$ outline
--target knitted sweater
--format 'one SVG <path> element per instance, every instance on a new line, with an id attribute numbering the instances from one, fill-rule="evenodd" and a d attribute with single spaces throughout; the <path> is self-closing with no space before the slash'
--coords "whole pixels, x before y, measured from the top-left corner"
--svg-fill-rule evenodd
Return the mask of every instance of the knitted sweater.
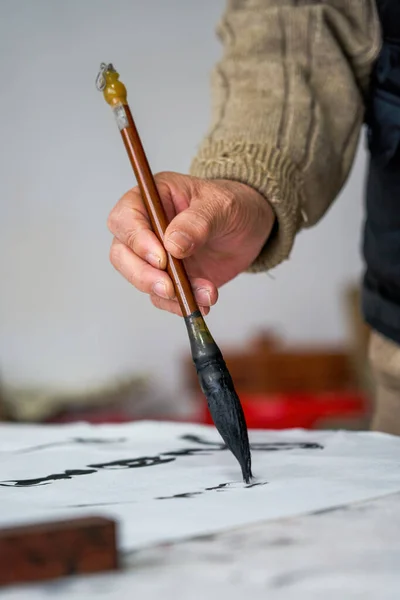
<path id="1" fill-rule="evenodd" d="M 223 45 L 223 56 L 212 75 L 213 113 L 211 126 L 191 166 L 191 173 L 201 178 L 237 180 L 255 188 L 272 204 L 278 225 L 250 270 L 259 271 L 272 268 L 289 256 L 297 232 L 318 222 L 338 194 L 348 175 L 353 162 L 363 121 L 370 74 L 381 45 L 380 27 L 374 0 L 228 0 L 225 12 L 218 27 L 218 33 Z"/>

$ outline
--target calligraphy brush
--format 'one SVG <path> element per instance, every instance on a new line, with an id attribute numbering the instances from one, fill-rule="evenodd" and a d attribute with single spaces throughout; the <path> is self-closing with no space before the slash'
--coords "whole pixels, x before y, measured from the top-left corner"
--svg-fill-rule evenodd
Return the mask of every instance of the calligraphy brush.
<path id="1" fill-rule="evenodd" d="M 251 455 L 246 422 L 240 401 L 234 388 L 233 382 L 222 355 L 206 324 L 195 299 L 183 263 L 167 253 L 167 271 L 172 280 L 177 298 L 183 314 L 190 342 L 192 356 L 201 388 L 207 400 L 210 413 L 216 427 L 225 443 L 239 462 L 244 480 L 248 484 L 252 478 L 251 463 Z M 97 90 L 102 91 L 106 101 L 112 108 L 142 196 L 154 232 L 162 244 L 168 221 L 137 130 L 127 100 L 127 92 L 123 83 L 119 81 L 119 75 L 111 64 L 102 63 L 96 81 Z"/>

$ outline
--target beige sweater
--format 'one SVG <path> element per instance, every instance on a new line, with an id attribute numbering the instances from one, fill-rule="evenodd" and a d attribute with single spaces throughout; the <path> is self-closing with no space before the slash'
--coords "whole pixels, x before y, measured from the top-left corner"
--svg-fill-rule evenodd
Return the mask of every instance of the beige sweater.
<path id="1" fill-rule="evenodd" d="M 213 117 L 211 127 L 192 164 L 191 173 L 200 177 L 234 179 L 250 185 L 266 197 L 275 210 L 278 228 L 250 270 L 258 271 L 272 268 L 289 256 L 297 232 L 316 223 L 326 211 L 344 184 L 352 165 L 364 117 L 364 103 L 372 67 L 380 48 L 380 29 L 374 0 L 228 0 L 226 11 L 217 30 L 224 47 L 223 57 L 213 72 Z"/>

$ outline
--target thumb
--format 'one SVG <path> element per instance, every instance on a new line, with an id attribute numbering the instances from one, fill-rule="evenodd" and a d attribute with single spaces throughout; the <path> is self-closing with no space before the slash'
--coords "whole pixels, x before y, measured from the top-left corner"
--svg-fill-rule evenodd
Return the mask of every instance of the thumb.
<path id="1" fill-rule="evenodd" d="M 214 197 L 206 199 L 202 198 L 193 199 L 189 207 L 177 215 L 170 223 L 165 233 L 164 240 L 164 246 L 167 251 L 177 258 L 186 258 L 190 256 L 197 250 L 206 244 L 217 232 L 221 223 L 224 210 L 223 205 Z"/>

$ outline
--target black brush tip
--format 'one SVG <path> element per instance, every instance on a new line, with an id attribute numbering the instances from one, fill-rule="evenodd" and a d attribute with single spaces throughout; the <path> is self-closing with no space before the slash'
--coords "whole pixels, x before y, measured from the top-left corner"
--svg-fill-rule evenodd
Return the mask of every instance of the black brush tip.
<path id="1" fill-rule="evenodd" d="M 242 407 L 229 372 L 220 350 L 211 335 L 200 312 L 198 311 L 185 318 L 192 351 L 192 355 L 201 388 L 207 400 L 209 409 L 214 423 L 224 442 L 239 462 L 245 483 L 250 483 L 252 478 L 251 461 L 251 453 L 246 422 Z"/>
<path id="2" fill-rule="evenodd" d="M 207 400 L 209 409 L 214 423 L 222 438 L 227 446 L 239 462 L 245 483 L 250 483 L 252 478 L 251 459 L 251 454 L 246 421 L 240 401 L 234 387 L 233 382 L 222 356 L 210 361 L 198 370 L 199 381 Z"/>

